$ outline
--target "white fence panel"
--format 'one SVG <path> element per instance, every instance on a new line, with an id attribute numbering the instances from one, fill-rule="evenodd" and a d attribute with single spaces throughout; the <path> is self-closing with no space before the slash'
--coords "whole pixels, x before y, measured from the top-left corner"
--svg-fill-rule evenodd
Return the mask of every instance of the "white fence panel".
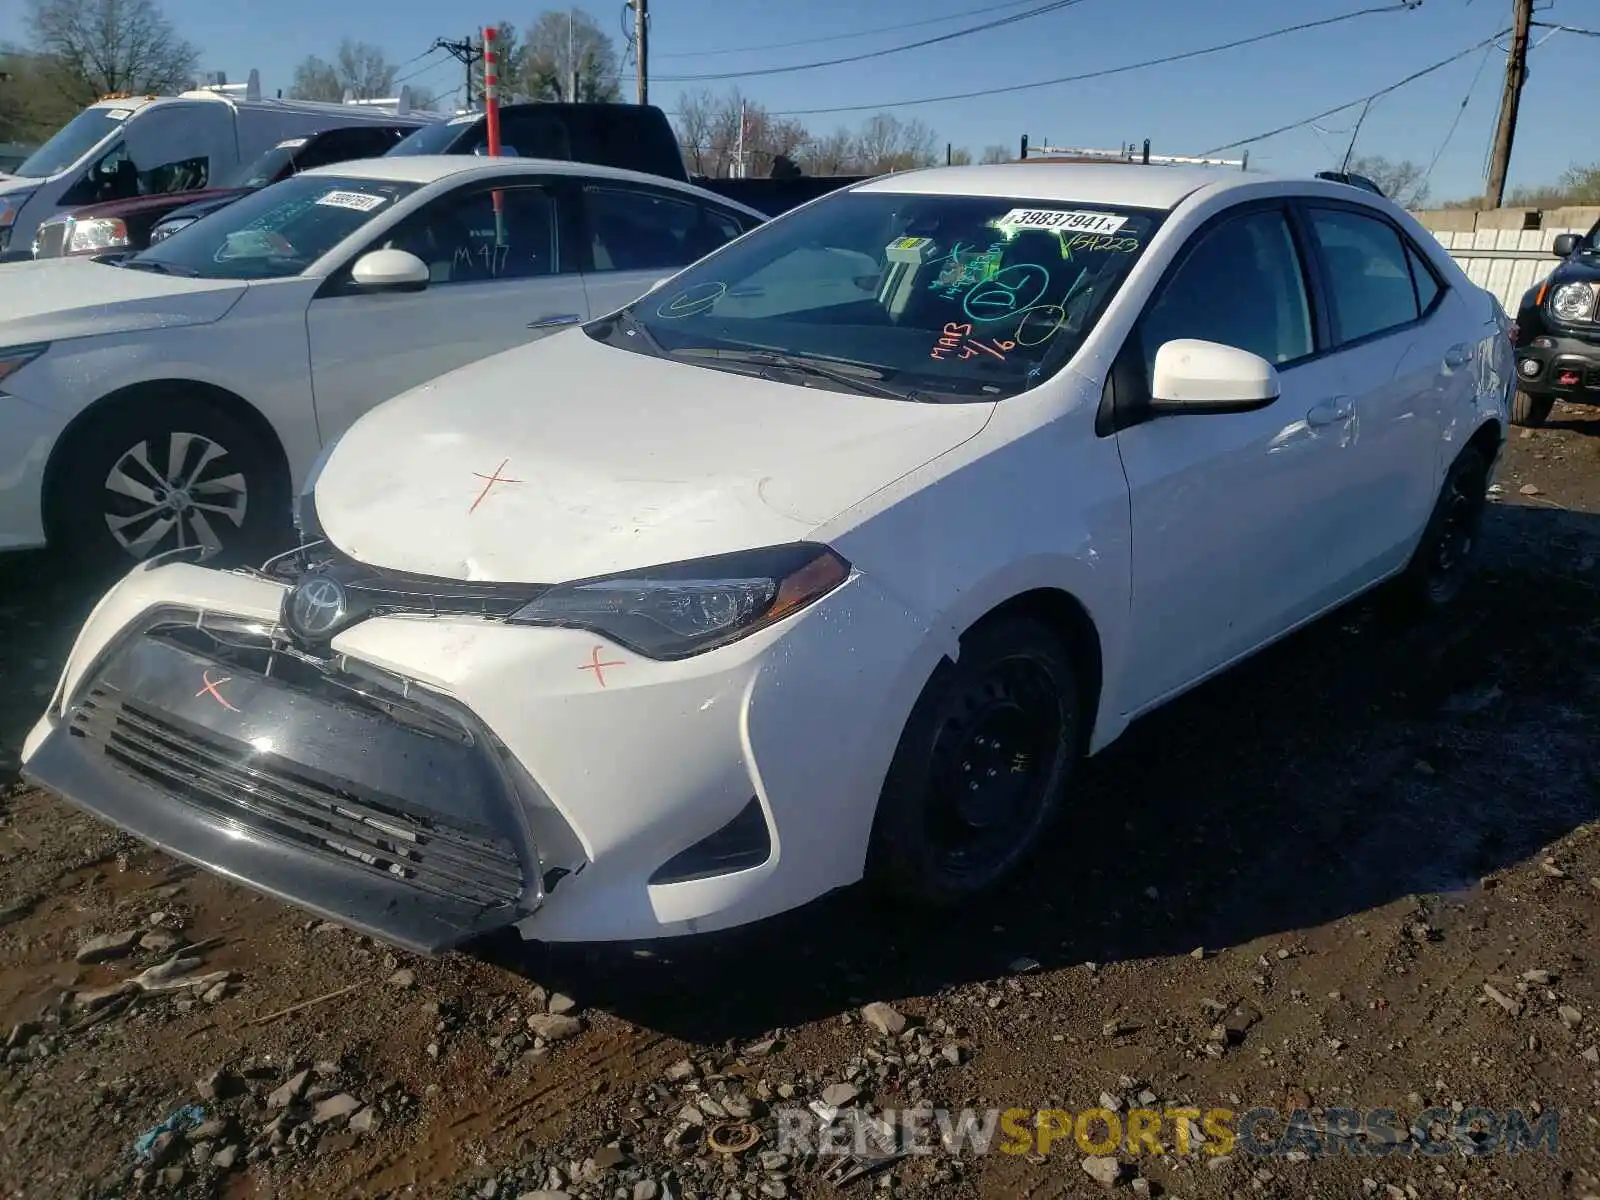
<path id="1" fill-rule="evenodd" d="M 1555 228 L 1535 231 L 1511 230 L 1446 231 L 1433 234 L 1472 281 L 1495 295 L 1509 314 L 1514 317 L 1524 293 L 1547 276 L 1559 263 L 1549 251 L 1553 240 L 1562 233 L 1585 234 L 1588 228 Z"/>

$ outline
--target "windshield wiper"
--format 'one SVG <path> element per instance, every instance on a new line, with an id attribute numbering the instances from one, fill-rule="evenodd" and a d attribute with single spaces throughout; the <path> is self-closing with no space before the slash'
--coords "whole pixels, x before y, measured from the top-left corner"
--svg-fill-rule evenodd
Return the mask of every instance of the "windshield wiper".
<path id="1" fill-rule="evenodd" d="M 701 357 L 736 363 L 790 370 L 820 378 L 863 394 L 876 395 L 894 399 L 917 400 L 921 398 L 918 392 L 887 385 L 883 371 L 870 365 L 812 356 L 765 350 L 707 347 L 691 347 L 671 351 L 674 357 Z"/>
<path id="2" fill-rule="evenodd" d="M 628 333 L 636 335 L 657 357 L 667 357 L 669 353 L 656 338 L 649 329 L 634 313 L 631 308 L 626 308 L 613 315 L 612 320 L 613 328 L 621 324 Z"/>
<path id="3" fill-rule="evenodd" d="M 191 268 L 181 268 L 157 261 L 130 258 L 116 261 L 115 265 L 130 269 L 146 270 L 158 273 L 182 277 L 196 277 L 199 273 Z"/>

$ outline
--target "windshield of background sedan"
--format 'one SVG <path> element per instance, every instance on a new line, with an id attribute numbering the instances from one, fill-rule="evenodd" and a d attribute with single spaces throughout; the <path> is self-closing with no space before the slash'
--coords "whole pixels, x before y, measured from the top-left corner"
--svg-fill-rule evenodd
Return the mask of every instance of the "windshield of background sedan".
<path id="1" fill-rule="evenodd" d="M 416 190 L 418 184 L 358 178 L 302 175 L 290 178 L 250 194 L 199 221 L 185 227 L 150 248 L 120 261 L 122 266 L 211 279 L 266 279 L 297 275 L 348 236 L 377 217 L 387 214 L 401 198 Z"/>
<path id="2" fill-rule="evenodd" d="M 781 377 L 786 370 L 807 377 L 796 382 L 924 400 L 994 400 L 1034 387 L 1068 362 L 1155 232 L 1160 216 L 1149 211 L 1073 202 L 859 192 L 838 194 L 762 227 L 629 306 L 614 320 L 590 324 L 590 335 L 606 342 L 705 366 Z M 641 325 L 648 338 L 627 336 Z"/>
<path id="3" fill-rule="evenodd" d="M 69 168 L 130 116 L 130 109 L 91 107 L 85 109 L 60 129 L 12 172 L 16 177 L 46 178 Z"/>
<path id="4" fill-rule="evenodd" d="M 251 162 L 243 164 L 216 186 L 226 188 L 259 188 L 269 185 L 292 161 L 294 156 L 305 144 L 308 139 L 298 138 L 285 142 L 266 151 Z"/>

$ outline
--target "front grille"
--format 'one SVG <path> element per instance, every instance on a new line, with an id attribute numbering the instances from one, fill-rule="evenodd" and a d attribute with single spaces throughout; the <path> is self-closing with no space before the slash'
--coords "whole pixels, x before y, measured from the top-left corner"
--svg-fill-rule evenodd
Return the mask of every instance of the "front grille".
<path id="1" fill-rule="evenodd" d="M 549 590 L 549 584 L 462 581 L 410 573 L 361 563 L 324 542 L 317 542 L 275 559 L 264 573 L 279 581 L 291 583 L 307 573 L 324 574 L 341 581 L 350 596 L 352 612 L 365 617 L 396 613 L 419 615 L 461 615 L 503 619 L 510 616 Z"/>
<path id="2" fill-rule="evenodd" d="M 43 222 L 37 230 L 34 248 L 34 254 L 36 258 L 54 257 L 62 254 L 68 222 Z"/>
<path id="3" fill-rule="evenodd" d="M 486 747 L 469 729 L 382 681 L 361 679 L 274 647 L 270 635 L 253 637 L 226 622 L 202 622 L 156 624 L 108 662 L 74 704 L 68 733 L 95 748 L 115 767 L 179 803 L 226 824 L 321 859 L 402 882 L 427 895 L 490 910 L 523 901 L 526 877 L 506 814 L 510 797 Z M 196 671 L 204 682 L 226 672 L 228 709 L 193 691 Z"/>
<path id="4" fill-rule="evenodd" d="M 1584 387 L 1590 389 L 1600 388 L 1600 367 L 1589 367 L 1585 373 L 1583 383 Z"/>

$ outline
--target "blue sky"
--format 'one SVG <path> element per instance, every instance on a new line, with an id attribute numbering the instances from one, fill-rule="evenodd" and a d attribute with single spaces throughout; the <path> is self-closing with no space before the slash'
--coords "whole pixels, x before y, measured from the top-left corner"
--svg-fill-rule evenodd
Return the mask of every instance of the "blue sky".
<path id="1" fill-rule="evenodd" d="M 1384 3 L 1380 0 L 1094 0 L 950 42 L 858 63 L 771 76 L 699 83 L 668 82 L 666 76 L 769 68 L 889 48 L 982 22 L 971 10 L 994 6 L 1001 17 L 1034 7 L 1025 0 L 1002 7 L 979 0 L 812 0 L 784 6 L 769 0 L 652 0 L 652 101 L 670 110 L 685 87 L 740 88 L 746 97 L 776 112 L 879 101 L 898 116 L 921 118 L 944 140 L 977 149 L 994 142 L 1014 147 L 1024 131 L 1038 144 L 1109 147 L 1150 137 L 1157 153 L 1196 153 L 1300 119 L 1380 88 L 1492 35 L 1511 21 L 1507 0 L 1425 0 L 1416 10 L 1383 13 L 1200 58 L 1106 78 L 960 101 L 888 108 L 891 102 L 1023 83 L 1137 62 Z M 266 88 L 288 87 L 295 63 L 309 53 L 328 54 L 345 35 L 379 43 L 396 62 L 414 58 L 437 36 L 465 37 L 472 19 L 527 24 L 543 9 L 490 6 L 446 18 L 440 5 L 412 0 L 281 0 L 268 7 L 220 4 L 212 0 L 162 0 L 166 13 L 203 50 L 203 66 L 240 79 L 257 66 Z M 1361 128 L 1357 151 L 1428 162 L 1443 148 L 1430 180 L 1435 199 L 1478 192 L 1503 77 L 1504 53 L 1493 48 L 1469 55 L 1375 103 Z M 1533 53 L 1510 183 L 1550 182 L 1576 157 L 1598 158 L 1571 114 L 1593 106 L 1600 39 L 1559 32 Z M 1310 171 L 1338 162 L 1360 107 L 1250 147 L 1252 164 L 1279 171 Z M 1537 20 L 1600 28 L 1600 5 L 1593 0 L 1542 0 Z M 406 69 L 428 68 L 416 80 L 445 91 L 460 81 L 461 68 L 439 53 Z M 869 112 L 802 117 L 815 132 L 860 123 Z M 609 31 L 622 23 L 622 2 L 581 4 Z M 18 2 L 0 18 L 0 39 L 23 37 Z M 878 33 L 776 49 L 741 49 L 862 32 Z M 1470 100 L 1447 146 L 1444 140 L 1476 76 Z"/>

